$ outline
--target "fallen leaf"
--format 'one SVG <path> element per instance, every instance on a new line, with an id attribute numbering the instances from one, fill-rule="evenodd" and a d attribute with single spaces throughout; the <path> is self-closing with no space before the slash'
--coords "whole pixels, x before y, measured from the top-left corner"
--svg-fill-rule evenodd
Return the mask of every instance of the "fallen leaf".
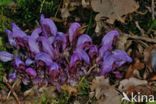
<path id="1" fill-rule="evenodd" d="M 151 45 L 153 46 L 147 47 L 144 51 L 144 61 L 149 71 L 151 72 L 155 71 L 156 73 L 156 45 Z"/>
<path id="2" fill-rule="evenodd" d="M 67 19 L 70 15 L 69 9 L 66 7 L 65 8 L 61 8 L 61 16 L 63 19 Z"/>
<path id="3" fill-rule="evenodd" d="M 139 5 L 133 0 L 92 0 L 91 3 L 91 5 L 94 11 L 97 12 L 98 12 L 98 13 L 95 18 L 96 21 L 100 21 L 102 17 L 106 17 L 108 18 L 107 22 L 113 24 L 115 20 L 120 20 L 118 21 L 124 22 L 124 18 L 122 16 L 133 12 L 137 10 L 139 7 Z"/>
<path id="4" fill-rule="evenodd" d="M 121 104 L 121 95 L 120 97 L 118 93 L 115 89 L 113 85 L 112 87 L 109 83 L 109 80 L 104 78 L 102 75 L 101 77 L 97 77 L 93 80 L 91 85 L 90 87 L 92 92 L 96 92 L 94 93 L 97 100 L 97 104 Z"/>
<path id="5" fill-rule="evenodd" d="M 152 91 L 153 93 L 152 89 L 153 88 L 147 85 L 145 85 L 143 86 L 132 86 L 127 89 L 127 94 L 129 95 L 133 92 L 134 93 L 138 93 L 139 92 L 143 95 L 152 95 Z"/>
<path id="6" fill-rule="evenodd" d="M 131 78 L 122 80 L 121 82 L 120 80 L 120 84 L 118 88 L 120 91 L 126 91 L 129 87 L 134 86 L 135 87 L 136 86 L 143 85 L 147 85 L 148 82 L 146 80 L 142 80 L 132 77 Z"/>
<path id="7" fill-rule="evenodd" d="M 137 57 L 134 61 L 134 63 L 130 65 L 127 72 L 126 71 L 126 76 L 124 77 L 129 78 L 133 76 L 134 76 L 134 71 L 138 71 L 144 68 L 144 63 L 140 62 L 140 61 Z"/>

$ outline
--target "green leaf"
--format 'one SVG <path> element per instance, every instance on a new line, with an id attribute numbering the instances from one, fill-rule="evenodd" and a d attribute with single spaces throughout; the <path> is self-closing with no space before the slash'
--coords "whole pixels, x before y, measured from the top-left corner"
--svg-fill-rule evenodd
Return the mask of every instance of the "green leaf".
<path id="1" fill-rule="evenodd" d="M 154 20 L 152 20 L 150 27 L 152 29 L 156 29 L 156 19 Z"/>
<path id="2" fill-rule="evenodd" d="M 10 0 L 0 0 L 0 6 L 4 5 L 8 5 L 14 1 Z"/>

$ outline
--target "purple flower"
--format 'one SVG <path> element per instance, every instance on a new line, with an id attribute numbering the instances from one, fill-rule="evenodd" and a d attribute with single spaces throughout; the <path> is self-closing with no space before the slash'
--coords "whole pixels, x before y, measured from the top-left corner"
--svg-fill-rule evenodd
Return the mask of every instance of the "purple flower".
<path id="1" fill-rule="evenodd" d="M 105 52 L 110 51 L 112 51 L 113 45 L 114 43 L 115 45 L 115 42 L 119 35 L 118 31 L 114 30 L 113 30 L 109 32 L 103 37 L 102 42 L 102 46 L 99 50 L 99 57 L 102 58 L 104 56 Z"/>
<path id="2" fill-rule="evenodd" d="M 45 36 L 48 36 L 46 37 L 53 35 L 55 36 L 57 32 L 57 27 L 56 26 L 52 20 L 48 18 L 45 18 L 43 14 L 42 14 L 40 18 L 40 22 L 42 29 L 43 32 Z"/>
<path id="3" fill-rule="evenodd" d="M 17 77 L 17 76 L 16 72 L 11 72 L 13 73 L 9 73 L 8 77 L 8 81 L 11 83 L 15 81 Z"/>
<path id="4" fill-rule="evenodd" d="M 10 44 L 11 45 L 15 47 L 16 47 L 16 41 L 14 37 L 13 36 L 12 32 L 11 31 L 7 29 L 6 31 L 5 29 L 6 34 L 7 32 L 8 40 Z"/>
<path id="5" fill-rule="evenodd" d="M 26 73 L 31 77 L 33 77 L 33 78 L 37 76 L 36 70 L 30 67 L 26 69 Z"/>
<path id="6" fill-rule="evenodd" d="M 115 60 L 112 56 L 112 55 L 108 56 L 104 59 L 104 60 L 102 64 L 102 68 L 101 73 L 103 75 L 107 74 L 114 70 L 116 68 L 115 64 Z"/>
<path id="7" fill-rule="evenodd" d="M 28 66 L 34 63 L 34 60 L 33 60 L 29 58 L 27 58 L 25 62 L 26 66 Z"/>
<path id="8" fill-rule="evenodd" d="M 107 49 L 112 49 L 112 46 L 115 44 L 116 40 L 119 36 L 119 35 L 118 31 L 114 30 L 113 30 L 109 32 L 103 37 L 102 42 L 102 46 L 103 46 Z"/>
<path id="9" fill-rule="evenodd" d="M 88 55 L 84 50 L 80 49 L 76 49 L 71 57 L 70 62 L 70 68 L 74 67 L 75 69 L 78 63 L 79 62 L 83 61 L 87 64 L 90 64 L 90 60 Z"/>
<path id="10" fill-rule="evenodd" d="M 92 40 L 90 36 L 86 34 L 81 35 L 78 39 L 77 43 L 77 47 L 82 48 L 82 49 L 91 45 L 92 44 Z"/>
<path id="11" fill-rule="evenodd" d="M 56 37 L 55 38 L 54 43 L 54 47 L 60 49 L 64 50 L 66 48 L 67 44 L 67 39 L 64 33 L 60 32 L 58 32 Z"/>
<path id="12" fill-rule="evenodd" d="M 25 63 L 18 57 L 16 57 L 14 62 L 15 68 L 18 72 L 23 73 L 25 70 Z"/>
<path id="13" fill-rule="evenodd" d="M 42 31 L 40 27 L 37 28 L 32 32 L 31 37 L 35 39 L 36 40 L 38 38 Z"/>
<path id="14" fill-rule="evenodd" d="M 54 62 L 52 60 L 51 58 L 47 53 L 41 52 L 42 53 L 38 53 L 35 57 L 35 61 L 42 61 L 47 65 L 49 65 Z"/>
<path id="15" fill-rule="evenodd" d="M 132 62 L 132 59 L 128 56 L 126 52 L 119 50 L 114 51 L 113 53 L 109 52 L 103 56 L 103 60 L 101 74 L 103 75 L 108 74 L 108 73 L 113 71 L 117 68 L 128 62 Z"/>
<path id="16" fill-rule="evenodd" d="M 119 67 L 126 63 L 126 62 L 130 62 L 128 63 L 132 62 L 131 56 L 130 58 L 127 53 L 125 51 L 119 50 L 115 50 L 113 53 L 113 57 L 117 60 L 116 63 L 117 66 Z"/>
<path id="17" fill-rule="evenodd" d="M 36 54 L 40 52 L 39 48 L 39 44 L 38 43 L 34 38 L 30 37 L 28 37 L 28 44 L 31 52 L 35 53 Z"/>
<path id="18" fill-rule="evenodd" d="M 42 37 L 39 38 L 42 44 L 42 48 L 44 52 L 49 54 L 53 59 L 57 56 L 54 55 L 56 54 L 54 49 L 50 43 L 48 39 L 48 38 L 42 36 Z"/>
<path id="19" fill-rule="evenodd" d="M 48 42 L 49 40 L 50 44 L 53 44 L 55 40 L 55 37 L 54 36 L 50 36 L 49 38 L 48 36 Z"/>
<path id="20" fill-rule="evenodd" d="M 77 30 L 81 27 L 79 23 L 75 22 L 76 23 L 72 23 L 69 28 L 68 32 L 69 36 L 69 40 L 71 44 L 74 40 L 75 42 L 75 40 L 77 36 L 78 35 Z"/>
<path id="21" fill-rule="evenodd" d="M 14 57 L 13 54 L 10 53 L 5 51 L 0 51 L 0 61 L 5 62 L 7 62 L 13 60 Z"/>
<path id="22" fill-rule="evenodd" d="M 58 64 L 54 62 L 49 66 L 48 71 L 48 73 L 51 79 L 56 80 L 54 79 L 58 79 L 60 71 L 59 70 L 60 68 Z"/>
<path id="23" fill-rule="evenodd" d="M 89 53 L 88 51 L 89 56 L 93 59 L 93 58 L 98 56 L 98 49 L 96 45 L 93 45 L 89 47 Z"/>
<path id="24" fill-rule="evenodd" d="M 90 59 L 88 55 L 84 50 L 80 49 L 77 48 L 75 51 L 75 53 L 79 53 L 77 54 L 81 57 L 82 61 L 83 61 L 87 64 L 90 64 Z"/>
<path id="25" fill-rule="evenodd" d="M 76 69 L 76 67 L 79 61 L 80 63 L 81 59 L 81 56 L 77 53 L 73 53 L 72 57 L 71 55 L 70 64 L 70 68 L 73 69 L 73 68 Z"/>
<path id="26" fill-rule="evenodd" d="M 15 65 L 16 67 L 25 66 L 25 63 L 18 57 L 16 57 L 15 60 Z"/>
<path id="27" fill-rule="evenodd" d="M 11 24 L 12 28 L 13 37 L 18 37 L 23 38 L 27 36 L 25 32 L 24 32 L 14 23 Z"/>

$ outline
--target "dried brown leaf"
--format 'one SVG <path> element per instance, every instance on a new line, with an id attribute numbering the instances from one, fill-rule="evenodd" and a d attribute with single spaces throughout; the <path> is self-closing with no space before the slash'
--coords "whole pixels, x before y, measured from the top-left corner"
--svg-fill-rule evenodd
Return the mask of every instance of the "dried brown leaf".
<path id="1" fill-rule="evenodd" d="M 124 77 L 129 78 L 133 76 L 134 76 L 134 71 L 138 71 L 144 68 L 144 63 L 140 62 L 141 61 L 137 58 L 136 58 L 133 64 L 130 65 L 127 72 L 126 71 L 126 76 Z"/>
<path id="2" fill-rule="evenodd" d="M 124 22 L 124 18 L 122 16 L 133 12 L 137 10 L 139 7 L 139 5 L 133 0 L 92 0 L 91 3 L 91 5 L 93 9 L 95 12 L 99 12 L 100 13 L 96 16 L 95 20 L 96 18 L 96 22 L 97 21 L 101 20 L 102 17 L 108 17 L 109 19 L 107 21 L 108 23 L 112 23 L 113 24 L 115 20 L 120 20 L 118 21 Z"/>
<path id="3" fill-rule="evenodd" d="M 142 80 L 132 77 L 131 78 L 122 80 L 121 82 L 120 80 L 119 90 L 124 91 L 128 90 L 129 87 L 134 86 L 135 87 L 136 86 L 143 85 L 147 85 L 148 82 L 146 80 Z"/>
<path id="4" fill-rule="evenodd" d="M 97 104 L 120 104 L 121 102 L 121 95 L 120 97 L 118 93 L 115 89 L 113 85 L 112 87 L 109 83 L 109 80 L 104 78 L 102 75 L 101 77 L 97 77 L 92 81 L 92 85 L 90 86 L 92 93 L 93 91 L 97 100 Z"/>

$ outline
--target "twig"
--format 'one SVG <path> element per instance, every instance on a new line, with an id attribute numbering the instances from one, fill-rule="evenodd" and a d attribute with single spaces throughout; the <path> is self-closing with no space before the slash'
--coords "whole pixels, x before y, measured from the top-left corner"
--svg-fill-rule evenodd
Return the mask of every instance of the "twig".
<path id="1" fill-rule="evenodd" d="M 129 39 L 133 39 L 140 40 L 151 43 L 155 43 L 156 45 L 156 39 L 152 39 L 147 37 L 139 36 L 128 36 Z"/>
<path id="2" fill-rule="evenodd" d="M 12 89 L 14 89 L 15 85 L 20 81 L 17 79 L 12 86 Z M 11 92 L 10 90 L 7 96 L 7 100 L 8 99 L 11 93 Z"/>
<path id="3" fill-rule="evenodd" d="M 8 82 L 6 78 L 4 76 L 3 81 L 6 85 L 11 91 L 11 92 L 15 98 L 15 99 L 17 103 L 17 104 L 21 104 L 19 99 L 17 95 L 14 90 L 13 90 L 11 86 Z"/>
<path id="4" fill-rule="evenodd" d="M 152 0 L 151 6 L 152 14 L 152 20 L 156 19 L 155 18 L 155 9 L 154 11 L 155 7 L 155 0 Z"/>
<path id="5" fill-rule="evenodd" d="M 145 36 L 145 32 L 144 31 L 140 26 L 138 22 L 139 21 L 135 21 L 136 26 L 139 30 L 140 31 L 142 36 Z"/>
<path id="6" fill-rule="evenodd" d="M 94 68 L 98 66 L 95 64 L 87 71 L 86 75 L 89 75 Z"/>
<path id="7" fill-rule="evenodd" d="M 42 12 L 43 6 L 45 2 L 45 0 L 43 0 L 40 6 L 40 14 Z"/>

